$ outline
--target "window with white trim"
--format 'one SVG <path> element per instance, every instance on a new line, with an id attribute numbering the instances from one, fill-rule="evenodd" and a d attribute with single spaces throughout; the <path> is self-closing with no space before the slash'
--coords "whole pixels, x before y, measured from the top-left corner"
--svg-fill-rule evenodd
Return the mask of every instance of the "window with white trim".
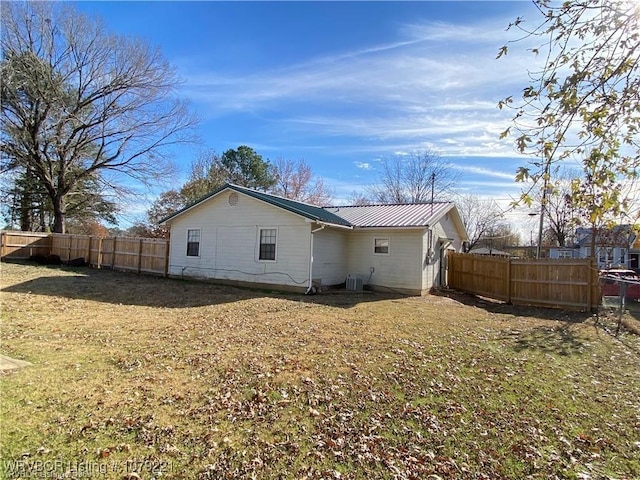
<path id="1" fill-rule="evenodd" d="M 390 242 L 389 238 L 374 238 L 374 254 L 384 255 L 388 255 L 390 252 Z"/>
<path id="2" fill-rule="evenodd" d="M 608 265 L 614 262 L 613 248 L 612 247 L 602 247 L 599 251 L 599 263 L 602 265 Z"/>
<path id="3" fill-rule="evenodd" d="M 571 250 L 558 250 L 558 258 L 561 259 L 566 259 L 573 258 L 573 251 Z"/>
<path id="4" fill-rule="evenodd" d="M 276 261 L 276 256 L 277 229 L 260 229 L 259 260 L 268 261 Z"/>
<path id="5" fill-rule="evenodd" d="M 186 255 L 190 257 L 199 257 L 199 252 L 201 233 L 201 229 L 187 229 L 187 248 Z"/>

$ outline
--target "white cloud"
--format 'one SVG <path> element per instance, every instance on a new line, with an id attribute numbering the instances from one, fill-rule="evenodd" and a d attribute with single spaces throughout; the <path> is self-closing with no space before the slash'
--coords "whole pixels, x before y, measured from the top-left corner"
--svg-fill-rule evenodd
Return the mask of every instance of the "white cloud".
<path id="1" fill-rule="evenodd" d="M 515 55 L 506 60 L 495 60 L 497 50 L 507 38 L 504 18 L 493 21 L 470 25 L 427 23 L 402 26 L 397 33 L 399 39 L 361 49 L 320 57 L 278 69 L 239 75 L 222 72 L 193 72 L 187 75 L 186 94 L 206 111 L 204 116 L 219 117 L 232 114 L 257 113 L 265 117 L 265 128 L 290 132 L 305 139 L 324 136 L 352 137 L 355 143 L 377 143 L 388 146 L 387 153 L 397 150 L 418 150 L 428 143 L 450 155 L 514 155 L 510 141 L 499 141 L 499 134 L 510 125 L 511 112 L 498 110 L 497 102 L 526 84 L 526 68 L 522 58 Z M 290 134 L 286 141 L 297 141 Z"/>
<path id="2" fill-rule="evenodd" d="M 364 170 L 370 170 L 372 169 L 372 165 L 370 163 L 366 162 L 360 162 L 358 161 L 353 164 L 358 168 Z"/>
<path id="3" fill-rule="evenodd" d="M 451 164 L 451 167 L 459 171 L 483 176 L 506 179 L 513 181 L 516 173 L 507 173 L 500 171 L 492 170 L 487 168 L 474 166 L 463 165 L 455 164 Z"/>

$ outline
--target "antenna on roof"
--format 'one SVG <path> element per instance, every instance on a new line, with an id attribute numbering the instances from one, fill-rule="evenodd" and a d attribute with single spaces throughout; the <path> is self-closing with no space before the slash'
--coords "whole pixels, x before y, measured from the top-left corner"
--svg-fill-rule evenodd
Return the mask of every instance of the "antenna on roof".
<path id="1" fill-rule="evenodd" d="M 434 171 L 431 175 L 431 215 L 433 215 L 433 211 L 434 195 L 434 193 L 435 179 L 436 175 Z"/>

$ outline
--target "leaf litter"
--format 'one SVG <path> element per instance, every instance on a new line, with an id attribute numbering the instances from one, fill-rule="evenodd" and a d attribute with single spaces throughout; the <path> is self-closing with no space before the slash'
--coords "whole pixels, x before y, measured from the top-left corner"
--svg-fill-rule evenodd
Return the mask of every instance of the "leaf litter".
<path id="1" fill-rule="evenodd" d="M 308 297 L 84 269 L 51 269 L 9 264 L 3 266 L 2 351 L 29 359 L 35 366 L 2 378 L 3 434 L 0 450 L 3 459 L 89 460 L 114 465 L 139 464 L 142 471 L 108 473 L 106 478 L 166 478 L 451 479 L 552 478 L 619 479 L 640 477 L 640 381 L 637 368 L 640 342 L 631 334 L 618 341 L 602 330 L 592 316 L 493 305 L 467 298 L 434 296 L 407 298 L 376 294 Z"/>

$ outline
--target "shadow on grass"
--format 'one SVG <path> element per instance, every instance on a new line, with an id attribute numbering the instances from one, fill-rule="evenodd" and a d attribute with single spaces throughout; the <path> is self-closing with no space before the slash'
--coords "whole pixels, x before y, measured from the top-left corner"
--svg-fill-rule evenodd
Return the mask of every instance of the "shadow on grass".
<path id="1" fill-rule="evenodd" d="M 145 306 L 164 308 L 185 308 L 229 303 L 256 298 L 280 298 L 294 301 L 349 308 L 361 303 L 379 301 L 392 296 L 369 292 L 355 292 L 339 291 L 310 296 L 293 293 L 237 287 L 190 279 L 165 278 L 156 276 L 84 267 L 37 266 L 27 262 L 18 263 L 40 269 L 42 276 L 2 288 L 2 292 L 19 293 L 26 293 L 95 301 L 115 304 Z M 55 274 L 64 271 L 64 275 Z"/>
<path id="2" fill-rule="evenodd" d="M 526 350 L 534 350 L 555 355 L 568 356 L 583 354 L 586 350 L 587 344 L 574 334 L 571 330 L 572 323 L 565 323 L 556 328 L 542 327 L 536 327 L 523 332 L 515 331 L 506 333 L 502 338 L 513 342 L 513 348 L 517 353 Z"/>
<path id="3" fill-rule="evenodd" d="M 534 350 L 555 355 L 567 356 L 583 354 L 586 350 L 587 345 L 580 337 L 576 335 L 572 327 L 579 325 L 593 318 L 593 314 L 586 312 L 567 311 L 559 309 L 513 305 L 453 290 L 442 290 L 434 294 L 451 298 L 463 304 L 479 308 L 494 314 L 510 315 L 516 317 L 530 317 L 556 322 L 545 326 L 541 325 L 524 330 L 507 328 L 500 338 L 508 342 L 517 353 L 526 350 Z"/>
<path id="4" fill-rule="evenodd" d="M 626 302 L 626 307 L 629 315 L 635 319 L 635 320 L 640 321 L 640 302 L 638 301 L 631 301 L 633 300 Z"/>
<path id="5" fill-rule="evenodd" d="M 480 308 L 488 312 L 498 314 L 505 314 L 524 317 L 528 316 L 548 320 L 552 320 L 571 323 L 580 323 L 592 318 L 593 314 L 586 312 L 582 312 L 540 307 L 526 306 L 508 304 L 500 301 L 448 289 L 442 289 L 432 293 L 433 295 L 447 297 L 466 305 Z"/>
<path id="6" fill-rule="evenodd" d="M 603 329 L 612 336 L 616 336 L 617 340 L 626 347 L 640 356 L 640 302 L 632 300 L 626 302 L 622 316 L 620 316 L 619 301 L 619 297 L 605 297 L 601 311 L 601 316 L 599 322 Z M 628 333 L 632 336 L 625 336 L 624 333 Z"/>

